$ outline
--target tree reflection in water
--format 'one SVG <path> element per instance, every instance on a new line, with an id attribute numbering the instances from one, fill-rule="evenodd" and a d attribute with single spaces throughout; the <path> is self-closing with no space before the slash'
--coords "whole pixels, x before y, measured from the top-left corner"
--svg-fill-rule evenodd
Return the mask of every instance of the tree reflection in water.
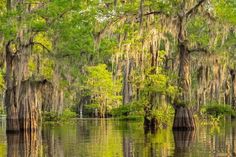
<path id="1" fill-rule="evenodd" d="M 175 147 L 174 154 L 175 157 L 184 157 L 185 155 L 186 154 L 190 152 L 191 150 L 191 146 L 194 140 L 195 134 L 195 132 L 193 131 L 173 131 Z"/>
<path id="2" fill-rule="evenodd" d="M 7 157 L 39 157 L 39 151 L 41 144 L 41 140 L 39 134 L 40 133 L 36 131 L 32 132 L 26 132 L 28 131 L 21 133 L 8 133 L 7 136 Z"/>
<path id="3" fill-rule="evenodd" d="M 58 125 L 43 125 L 42 130 L 33 133 L 27 132 L 20 134 L 5 134 L 5 126 L 1 127 L 0 124 L 0 157 L 83 157 L 160 157 L 170 157 L 174 156 L 177 157 L 194 156 L 198 157 L 217 156 L 235 156 L 236 152 L 236 121 L 232 122 L 228 121 L 218 129 L 213 128 L 209 126 L 203 126 L 196 129 L 195 132 L 191 131 L 177 131 L 173 132 L 171 128 L 167 129 L 160 129 L 155 133 L 151 132 L 145 133 L 141 122 L 130 122 L 106 120 L 107 121 L 97 120 L 82 120 L 77 123 Z"/>

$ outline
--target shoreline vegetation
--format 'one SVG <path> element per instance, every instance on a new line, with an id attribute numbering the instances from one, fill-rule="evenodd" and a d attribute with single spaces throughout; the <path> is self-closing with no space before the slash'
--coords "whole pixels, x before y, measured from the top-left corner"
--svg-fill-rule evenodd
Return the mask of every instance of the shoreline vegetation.
<path id="1" fill-rule="evenodd" d="M 88 115 L 83 116 L 85 117 L 80 117 L 79 115 L 72 111 L 68 110 L 64 111 L 61 115 L 55 112 L 51 112 L 43 113 L 42 122 L 47 124 L 48 123 L 54 124 L 70 122 L 78 120 L 107 120 L 130 121 L 136 121 L 143 122 L 144 117 L 145 116 L 141 114 L 137 115 L 133 114 L 129 115 L 131 111 L 127 112 L 127 108 L 121 107 L 123 108 L 118 108 L 113 111 L 112 110 L 113 116 L 111 113 L 109 116 L 101 118 L 99 117 L 92 117 Z M 205 125 L 218 126 L 223 120 L 231 118 L 234 119 L 236 114 L 236 112 L 228 105 L 223 105 L 215 103 L 212 103 L 201 108 L 201 113 L 198 115 L 194 115 L 196 122 L 197 126 L 201 125 Z M 164 119 L 167 118 L 167 117 L 161 117 L 164 116 L 159 113 L 158 122 L 162 122 L 159 126 L 158 124 L 158 129 L 164 129 L 168 127 L 172 128 L 174 116 L 174 111 L 172 111 L 172 113 L 168 115 L 169 120 Z M 121 113 L 125 114 L 124 115 L 120 114 Z M 123 110 L 124 111 L 119 111 L 119 110 Z M 115 113 L 119 113 L 119 114 L 118 115 Z"/>

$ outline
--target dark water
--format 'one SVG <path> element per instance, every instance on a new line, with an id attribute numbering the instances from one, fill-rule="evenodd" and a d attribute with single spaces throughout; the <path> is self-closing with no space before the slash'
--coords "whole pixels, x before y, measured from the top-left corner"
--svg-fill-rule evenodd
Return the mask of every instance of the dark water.
<path id="1" fill-rule="evenodd" d="M 55 126 L 47 125 L 43 126 L 41 131 L 36 133 L 27 133 L 19 135 L 5 135 L 5 120 L 0 120 L 0 157 L 8 156 L 9 157 L 155 157 L 164 156 L 162 157 L 173 156 L 181 157 L 188 156 L 194 157 L 227 156 L 234 156 L 234 152 L 236 152 L 236 121 L 227 121 L 219 127 L 210 127 L 204 126 L 198 127 L 196 131 L 192 132 L 172 132 L 171 129 L 161 130 L 154 134 L 149 133 L 145 134 L 143 130 L 142 122 L 125 122 L 110 120 L 97 120 L 80 120 L 76 123 L 72 123 L 59 126 Z"/>

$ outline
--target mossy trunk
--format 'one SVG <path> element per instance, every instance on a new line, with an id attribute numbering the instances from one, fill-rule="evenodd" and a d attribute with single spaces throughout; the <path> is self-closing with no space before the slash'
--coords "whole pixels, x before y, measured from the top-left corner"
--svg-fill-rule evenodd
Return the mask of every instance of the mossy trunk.
<path id="1" fill-rule="evenodd" d="M 8 88 L 6 95 L 6 101 L 5 101 L 7 109 L 7 132 L 11 132 L 30 131 L 34 131 L 38 130 L 38 129 L 40 122 L 41 97 L 40 86 L 41 86 L 41 82 L 33 82 L 29 80 L 25 80 L 27 81 L 22 81 L 19 90 L 19 95 L 15 94 L 17 87 L 14 87 L 14 88 L 10 90 Z"/>
<path id="2" fill-rule="evenodd" d="M 7 132 L 18 132 L 22 130 L 28 130 L 32 131 L 37 129 L 39 125 L 39 107 L 40 101 L 38 95 L 38 85 L 33 83 L 29 79 L 29 75 L 28 64 L 30 55 L 32 51 L 32 42 L 31 33 L 28 28 L 26 28 L 21 24 L 27 20 L 24 16 L 26 14 L 29 13 L 30 9 L 27 5 L 20 5 L 25 2 L 24 0 L 20 1 L 16 1 L 8 0 L 7 3 L 7 8 L 10 12 L 10 10 L 14 10 L 18 11 L 21 10 L 25 13 L 21 14 L 19 18 L 19 28 L 15 40 L 11 40 L 7 42 L 5 48 L 6 54 L 5 58 L 6 62 L 6 78 L 5 76 L 6 85 L 5 102 L 7 117 L 7 129 L 6 127 Z M 14 49 L 12 45 L 14 45 Z"/>
<path id="3" fill-rule="evenodd" d="M 153 91 L 152 90 L 149 94 L 149 105 L 144 108 L 145 115 L 144 116 L 144 125 L 145 131 L 149 131 L 154 132 L 157 130 L 158 126 L 158 119 L 154 116 L 156 115 L 152 115 L 152 112 L 158 109 L 158 105 L 159 107 L 161 104 L 158 100 L 159 95 L 160 94 Z M 151 57 L 150 61 L 151 65 L 151 69 L 150 74 L 152 75 L 156 74 L 158 69 L 157 70 L 158 64 L 158 59 L 159 55 L 154 43 L 151 43 L 150 46 L 150 53 Z"/>
<path id="4" fill-rule="evenodd" d="M 7 131 L 17 132 L 21 130 L 36 130 L 38 126 L 39 114 L 39 109 L 38 90 L 38 85 L 31 82 L 28 79 L 27 72 L 28 74 L 28 53 L 30 49 L 27 48 L 21 44 L 19 45 L 22 47 L 19 55 L 14 55 L 10 49 L 10 41 L 6 46 L 6 87 L 5 101 L 7 116 Z"/>
<path id="5" fill-rule="evenodd" d="M 47 82 L 46 82 L 42 88 L 41 90 L 42 94 L 42 111 L 51 112 L 56 112 L 60 114 L 61 113 L 62 113 L 64 101 L 64 92 L 60 89 L 59 88 L 55 83 Z"/>
<path id="6" fill-rule="evenodd" d="M 195 127 L 194 119 L 193 115 L 188 108 L 188 106 L 191 102 L 190 78 L 190 56 L 188 48 L 188 43 L 185 39 L 185 34 L 184 25 L 185 25 L 184 21 L 184 17 L 180 16 L 179 19 L 178 45 L 179 51 L 179 78 L 178 83 L 181 90 L 180 96 L 177 98 L 180 103 L 185 105 L 181 106 L 180 107 L 178 103 L 174 104 L 175 112 L 173 127 L 174 130 L 193 130 Z"/>
<path id="7" fill-rule="evenodd" d="M 130 81 L 132 66 L 131 60 L 127 57 L 124 67 L 123 74 L 124 72 L 123 77 L 123 105 L 128 104 L 130 101 L 131 103 L 132 95 L 132 85 Z"/>
<path id="8" fill-rule="evenodd" d="M 174 130 L 192 130 L 195 128 L 195 124 L 193 115 L 188 106 L 189 105 L 191 101 L 190 80 L 190 69 L 189 71 L 190 66 L 189 61 L 190 63 L 190 58 L 188 53 L 184 45 L 180 45 L 180 59 L 179 78 L 179 85 L 181 89 L 181 96 L 177 99 L 182 103 L 182 107 L 179 103 L 174 104 L 175 112 L 173 127 Z"/>

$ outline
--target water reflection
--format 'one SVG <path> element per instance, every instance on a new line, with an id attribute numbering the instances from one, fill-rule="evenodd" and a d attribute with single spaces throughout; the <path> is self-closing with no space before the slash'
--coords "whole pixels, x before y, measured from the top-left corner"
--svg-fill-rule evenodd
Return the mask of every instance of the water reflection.
<path id="1" fill-rule="evenodd" d="M 40 132 L 17 134 L 5 134 L 5 125 L 0 121 L 0 157 L 8 156 L 9 157 L 157 157 L 161 156 L 165 157 L 174 156 L 179 157 L 192 156 L 196 157 L 219 156 L 235 156 L 236 152 L 236 121 L 234 122 L 228 121 L 218 128 L 206 127 L 200 127 L 194 132 L 184 131 L 186 132 L 174 132 L 170 129 L 163 130 L 159 130 L 155 133 L 144 133 L 142 122 L 126 122 L 107 120 L 100 120 L 80 120 L 76 123 L 54 126 L 56 125 L 45 125 Z"/>
<path id="2" fill-rule="evenodd" d="M 175 147 L 174 156 L 179 157 L 184 157 L 186 153 L 187 154 L 191 153 L 191 149 L 190 149 L 192 144 L 193 144 L 195 132 L 193 131 L 173 131 L 174 137 Z"/>
<path id="3" fill-rule="evenodd" d="M 21 133 L 7 134 L 7 157 L 38 157 L 39 155 L 39 149 L 40 143 L 39 132 L 23 132 L 25 133 Z"/>

